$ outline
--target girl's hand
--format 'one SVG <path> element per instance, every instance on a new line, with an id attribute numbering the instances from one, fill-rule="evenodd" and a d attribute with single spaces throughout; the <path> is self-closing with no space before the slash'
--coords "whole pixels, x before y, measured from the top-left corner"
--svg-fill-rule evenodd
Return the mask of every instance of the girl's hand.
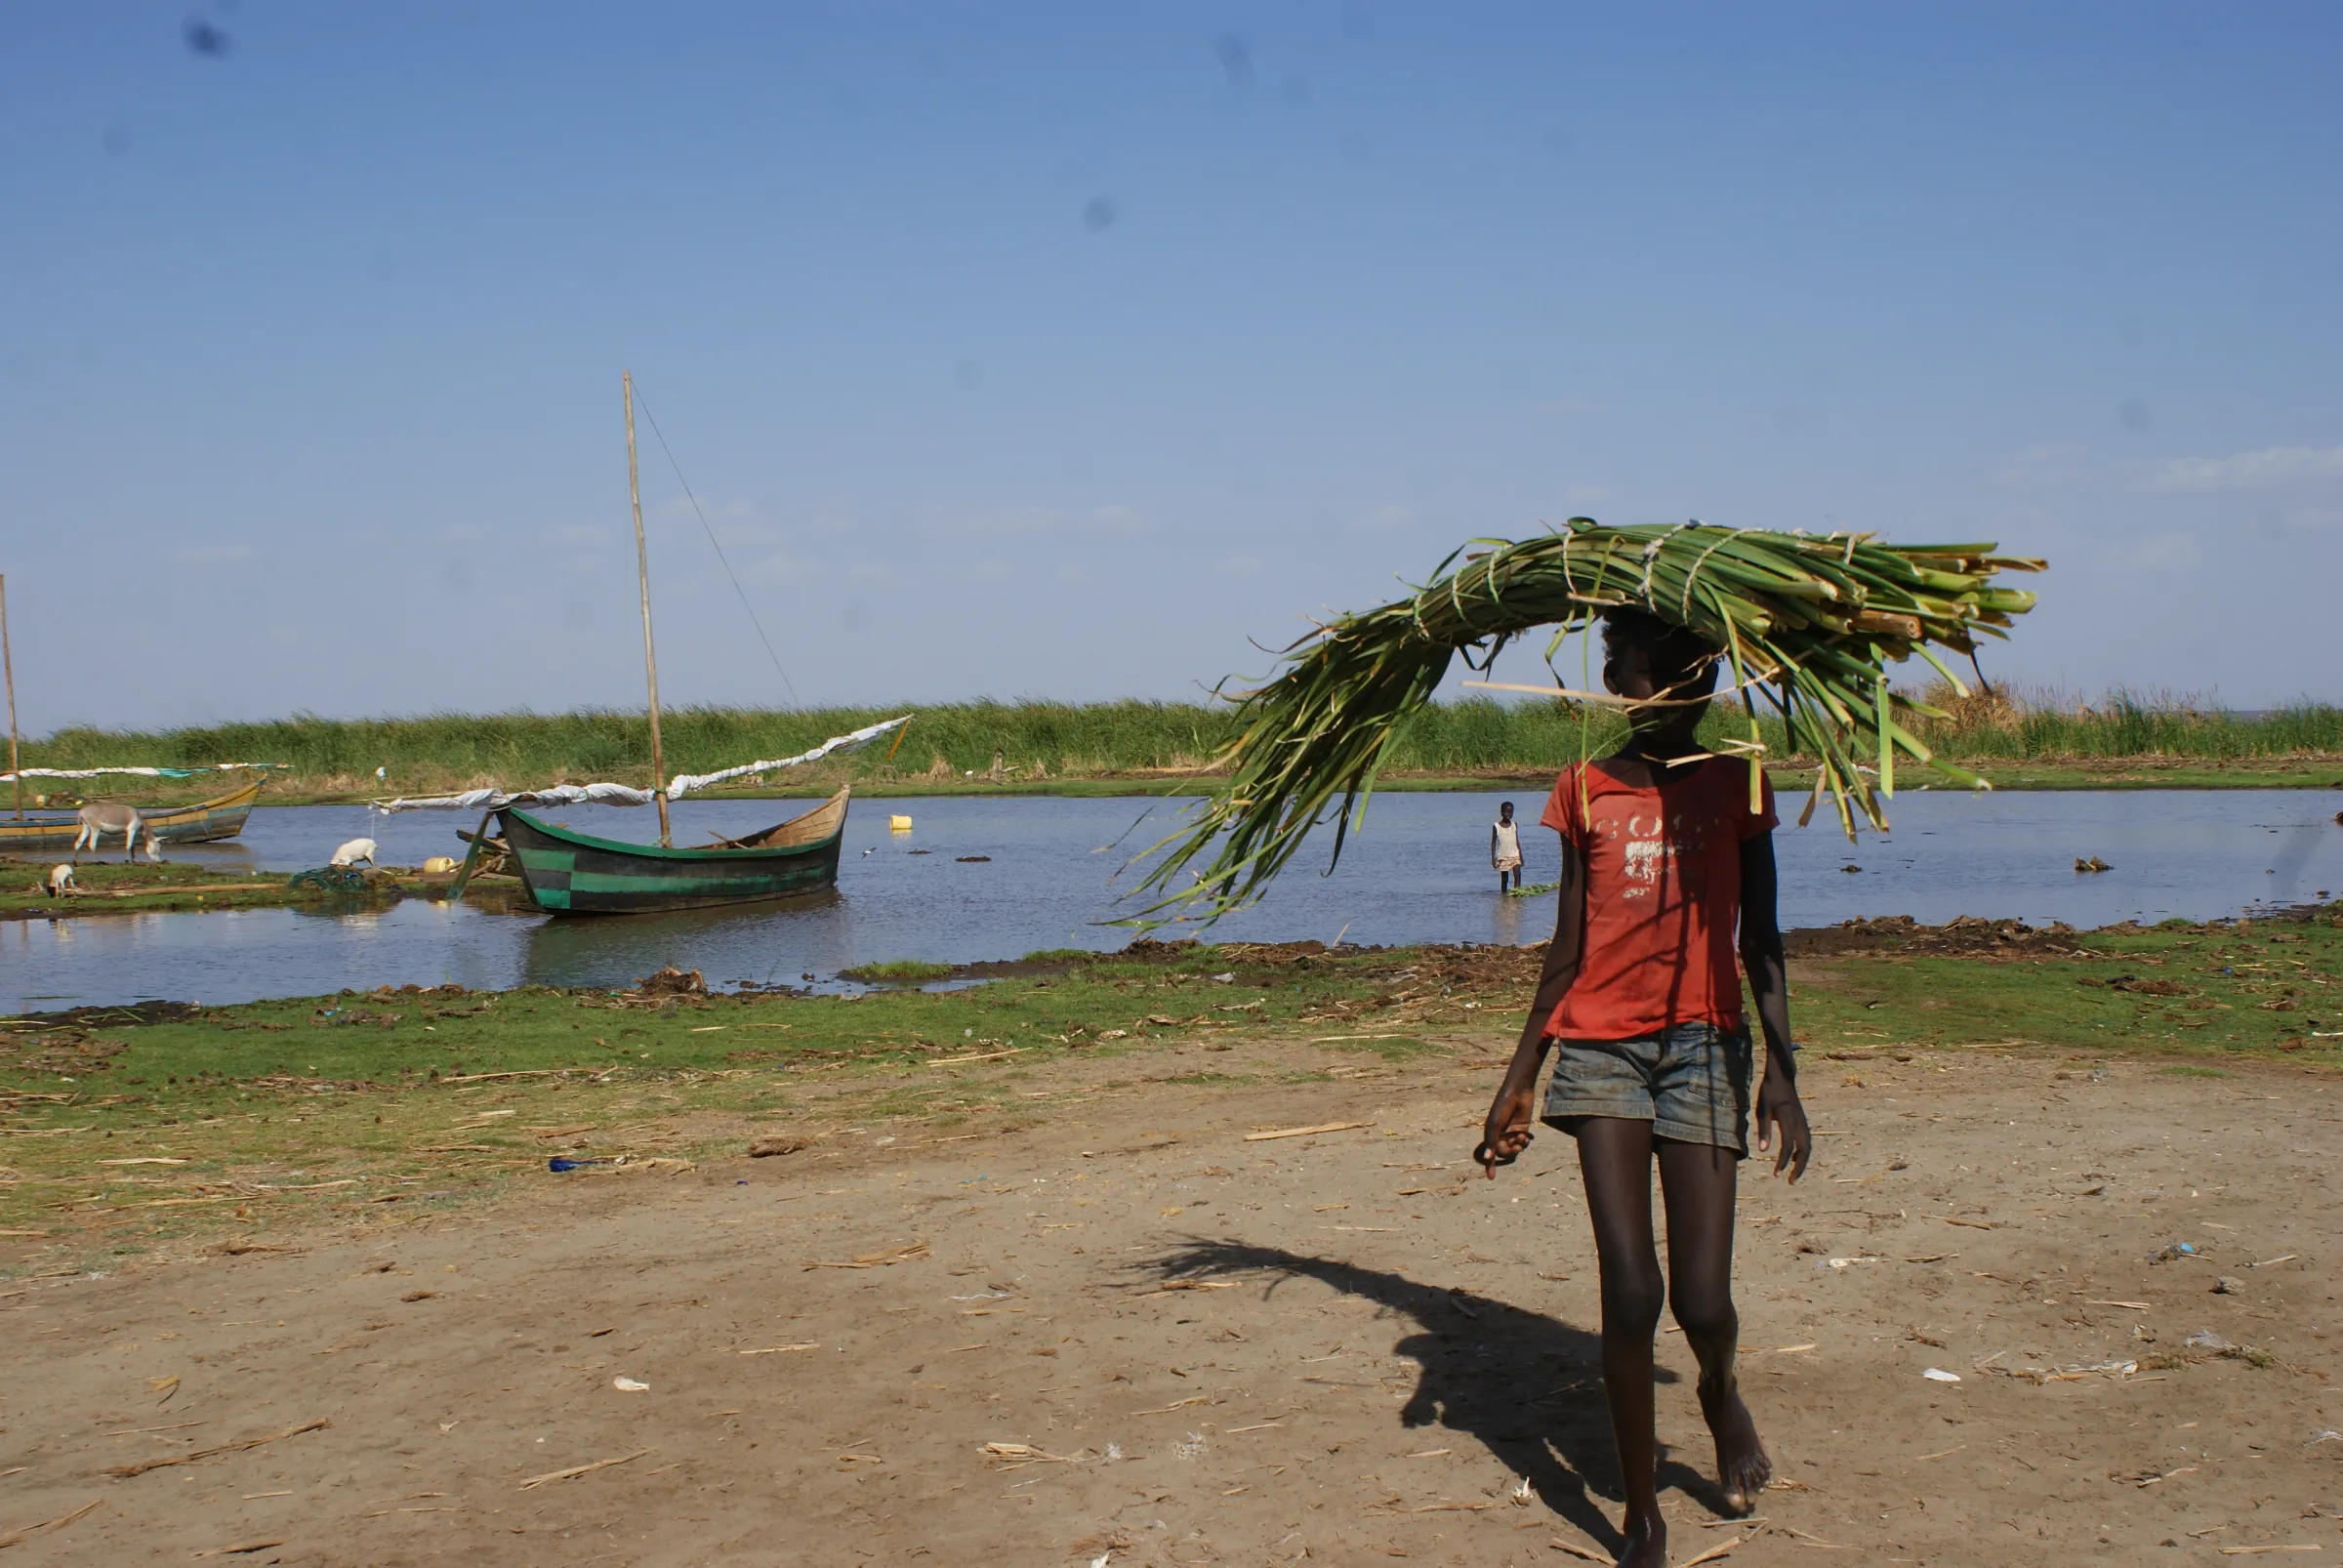
<path id="1" fill-rule="evenodd" d="M 1494 1179 L 1497 1166 L 1513 1163 L 1535 1138 L 1530 1129 L 1535 1089 L 1534 1076 L 1531 1082 L 1517 1083 L 1510 1073 L 1494 1099 L 1484 1125 L 1484 1139 L 1474 1152 L 1474 1158 L 1484 1165 L 1488 1178 Z"/>
<path id="2" fill-rule="evenodd" d="M 1776 1152 L 1775 1176 L 1788 1170 L 1789 1181 L 1795 1182 L 1805 1173 L 1811 1153 L 1812 1137 L 1805 1112 L 1793 1081 L 1768 1071 L 1759 1090 L 1756 1108 L 1757 1139 L 1760 1152 Z M 1778 1150 L 1774 1134 L 1778 1128 Z"/>

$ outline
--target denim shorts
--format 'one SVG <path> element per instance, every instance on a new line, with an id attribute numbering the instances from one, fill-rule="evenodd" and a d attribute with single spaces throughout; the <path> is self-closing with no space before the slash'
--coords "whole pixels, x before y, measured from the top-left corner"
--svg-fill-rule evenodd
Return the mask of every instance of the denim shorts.
<path id="1" fill-rule="evenodd" d="M 1572 1134 L 1581 1118 L 1603 1117 L 1650 1121 L 1656 1137 L 1729 1149 L 1743 1157 L 1747 1151 L 1747 1123 L 1752 1082 L 1752 1044 L 1746 1028 L 1728 1031 L 1704 1021 L 1670 1025 L 1654 1035 L 1616 1041 L 1558 1039 L 1542 1120 Z"/>

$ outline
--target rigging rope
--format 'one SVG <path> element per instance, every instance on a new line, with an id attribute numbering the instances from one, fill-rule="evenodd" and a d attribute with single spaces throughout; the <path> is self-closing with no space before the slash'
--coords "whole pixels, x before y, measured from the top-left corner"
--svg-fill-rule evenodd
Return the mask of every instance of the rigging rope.
<path id="1" fill-rule="evenodd" d="M 793 705 L 802 706 L 794 687 L 747 596 L 739 583 L 693 492 L 683 475 L 637 384 L 635 390 L 635 396 L 678 479 L 719 561 L 722 565 L 785 686 L 789 691 Z"/>

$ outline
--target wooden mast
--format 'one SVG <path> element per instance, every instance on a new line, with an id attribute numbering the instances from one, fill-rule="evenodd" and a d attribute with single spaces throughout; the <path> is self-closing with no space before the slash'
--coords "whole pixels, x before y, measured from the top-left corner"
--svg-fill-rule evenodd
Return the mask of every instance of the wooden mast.
<path id="1" fill-rule="evenodd" d="M 654 799 L 659 818 L 659 842 L 662 847 L 672 847 L 672 841 L 665 779 L 651 606 L 647 571 L 647 554 L 639 500 L 631 372 L 622 371 L 631 501 L 637 553 L 641 614 L 648 687 L 650 740 L 654 781 Z"/>
<path id="2" fill-rule="evenodd" d="M 22 783 L 19 751 L 19 741 L 13 681 L 13 658 L 9 650 L 5 598 L 5 575 L 0 573 L 0 666 L 5 666 L 6 687 L 10 735 L 10 771 L 14 776 L 15 815 L 22 817 Z"/>

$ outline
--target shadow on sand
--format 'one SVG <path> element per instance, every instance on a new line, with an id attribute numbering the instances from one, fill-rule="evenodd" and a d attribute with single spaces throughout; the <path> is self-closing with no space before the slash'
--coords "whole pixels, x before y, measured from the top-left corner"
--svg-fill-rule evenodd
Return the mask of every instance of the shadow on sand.
<path id="1" fill-rule="evenodd" d="M 1531 1486 L 1545 1506 L 1614 1552 L 1624 1544 L 1612 1520 L 1622 1494 L 1601 1381 L 1599 1334 L 1486 1297 L 1419 1283 L 1402 1275 L 1264 1246 L 1200 1239 L 1174 1250 L 1149 1265 L 1167 1279 L 1267 1275 L 1272 1296 L 1283 1279 L 1303 1277 L 1372 1301 L 1417 1325 L 1392 1349 L 1418 1364 L 1418 1384 L 1398 1415 L 1402 1427 L 1439 1426 L 1473 1437 Z M 1673 1459 L 1663 1443 L 1658 1480 L 1662 1489 L 1677 1488 L 1722 1515 L 1729 1510 L 1713 1478 Z M 1679 1380 L 1664 1367 L 1656 1375 L 1663 1383 Z M 1609 1511 L 1596 1504 L 1597 1495 L 1614 1506 Z"/>

